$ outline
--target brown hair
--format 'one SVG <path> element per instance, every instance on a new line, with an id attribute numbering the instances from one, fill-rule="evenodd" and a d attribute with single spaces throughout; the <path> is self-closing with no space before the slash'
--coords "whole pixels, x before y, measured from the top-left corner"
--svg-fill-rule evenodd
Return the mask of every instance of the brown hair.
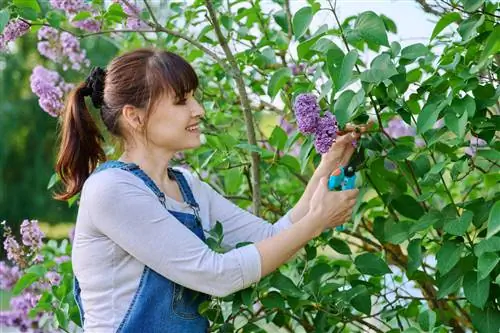
<path id="1" fill-rule="evenodd" d="M 146 111 L 146 122 L 157 101 L 165 94 L 174 94 L 177 103 L 181 102 L 189 92 L 195 91 L 198 86 L 198 78 L 194 70 L 188 62 L 178 55 L 167 51 L 148 48 L 144 48 L 128 52 L 113 59 L 105 71 L 104 88 L 100 110 L 101 118 L 107 130 L 116 137 L 123 139 L 123 133 L 118 123 L 124 106 L 128 104 Z M 85 181 L 96 167 L 98 163 L 107 160 L 101 144 L 104 140 L 85 103 L 85 98 L 88 94 L 88 84 L 84 82 L 71 92 L 66 102 L 66 106 L 62 116 L 61 142 L 55 168 L 65 187 L 64 191 L 55 195 L 55 199 L 66 200 L 80 192 Z"/>

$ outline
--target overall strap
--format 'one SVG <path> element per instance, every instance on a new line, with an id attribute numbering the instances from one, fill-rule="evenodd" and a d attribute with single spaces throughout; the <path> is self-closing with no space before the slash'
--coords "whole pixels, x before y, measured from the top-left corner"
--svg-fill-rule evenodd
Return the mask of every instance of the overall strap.
<path id="1" fill-rule="evenodd" d="M 172 169 L 173 168 L 169 168 L 169 175 L 170 177 L 170 173 L 174 176 L 178 183 L 181 190 L 181 191 L 184 201 L 193 207 L 199 208 L 199 206 L 195 199 L 190 187 L 189 186 L 186 179 L 185 178 L 181 171 Z"/>

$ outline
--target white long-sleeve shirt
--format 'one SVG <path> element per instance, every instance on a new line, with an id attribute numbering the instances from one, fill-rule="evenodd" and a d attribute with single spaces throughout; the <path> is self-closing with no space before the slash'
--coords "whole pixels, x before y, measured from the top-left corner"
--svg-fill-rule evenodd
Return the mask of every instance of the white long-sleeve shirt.
<path id="1" fill-rule="evenodd" d="M 231 250 L 223 254 L 214 252 L 202 241 L 163 207 L 154 193 L 138 177 L 127 171 L 116 169 L 103 170 L 88 178 L 82 189 L 72 252 L 72 260 L 74 272 L 80 283 L 82 301 L 85 313 L 85 331 L 94 332 L 116 331 L 127 310 L 139 284 L 140 277 L 146 265 L 167 278 L 191 289 L 215 296 L 223 296 L 245 288 L 261 278 L 261 258 L 256 246 L 252 244 L 238 248 L 233 248 L 240 242 L 256 242 L 272 236 L 292 225 L 288 213 L 275 224 L 271 224 L 235 205 L 216 192 L 211 186 L 200 180 L 185 169 L 176 167 L 185 177 L 200 208 L 200 214 L 203 230 L 208 231 L 219 221 L 223 227 L 223 246 Z M 188 204 L 166 197 L 166 207 L 170 210 L 193 213 Z"/>

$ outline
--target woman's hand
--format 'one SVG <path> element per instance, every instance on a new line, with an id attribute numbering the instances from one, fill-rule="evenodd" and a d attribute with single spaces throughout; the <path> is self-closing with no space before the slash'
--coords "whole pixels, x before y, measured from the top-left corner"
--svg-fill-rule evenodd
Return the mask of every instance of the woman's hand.
<path id="1" fill-rule="evenodd" d="M 358 189 L 347 190 L 343 191 L 329 191 L 327 183 L 329 179 L 326 177 L 321 178 L 317 187 L 310 201 L 310 210 L 308 212 L 319 225 L 318 227 L 321 231 L 341 225 L 349 220 L 352 214 L 352 211 L 357 199 L 358 193 Z"/>
<path id="2" fill-rule="evenodd" d="M 346 125 L 345 131 L 339 131 L 336 142 L 332 144 L 328 152 L 322 155 L 320 164 L 315 171 L 316 176 L 322 177 L 330 175 L 334 170 L 340 166 L 345 166 L 349 161 L 355 149 L 358 140 L 361 134 L 369 130 L 373 124 L 371 122 L 366 125 L 360 126 Z"/>

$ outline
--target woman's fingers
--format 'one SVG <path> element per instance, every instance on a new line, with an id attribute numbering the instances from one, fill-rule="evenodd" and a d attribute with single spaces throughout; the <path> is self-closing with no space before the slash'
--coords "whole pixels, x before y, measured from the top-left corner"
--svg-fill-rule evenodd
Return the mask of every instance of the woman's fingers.
<path id="1" fill-rule="evenodd" d="M 343 135 L 350 132 L 366 133 L 368 131 L 373 127 L 374 123 L 372 122 L 368 122 L 368 123 L 364 125 L 360 125 L 346 124 L 345 128 L 342 130 L 338 130 L 337 133 L 339 135 Z"/>

